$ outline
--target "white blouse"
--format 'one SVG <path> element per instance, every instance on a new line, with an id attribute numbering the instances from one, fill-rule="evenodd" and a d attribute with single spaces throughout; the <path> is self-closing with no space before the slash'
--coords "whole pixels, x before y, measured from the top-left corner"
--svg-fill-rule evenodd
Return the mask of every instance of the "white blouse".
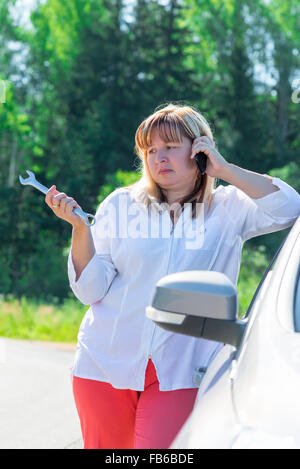
<path id="1" fill-rule="evenodd" d="M 207 366 L 222 347 L 222 343 L 187 336 L 164 330 L 146 317 L 145 309 L 151 302 L 156 283 L 162 277 L 170 273 L 191 270 L 209 270 L 224 272 L 236 286 L 239 273 L 243 243 L 250 238 L 291 227 L 300 213 L 300 196 L 291 186 L 275 176 L 272 181 L 280 190 L 258 199 L 251 198 L 233 185 L 220 185 L 214 190 L 211 210 L 207 214 L 207 204 L 199 222 L 190 218 L 191 206 L 187 205 L 177 221 L 174 228 L 169 213 L 165 208 L 155 211 L 134 200 L 129 189 L 121 188 L 114 190 L 100 205 L 96 214 L 97 222 L 91 229 L 96 251 L 93 257 L 82 272 L 77 282 L 70 249 L 68 260 L 68 274 L 71 288 L 80 302 L 90 306 L 83 319 L 78 334 L 78 342 L 72 372 L 76 376 L 110 383 L 114 388 L 144 391 L 145 371 L 150 356 L 155 366 L 161 391 L 199 387 L 193 380 L 193 373 L 198 368 Z"/>

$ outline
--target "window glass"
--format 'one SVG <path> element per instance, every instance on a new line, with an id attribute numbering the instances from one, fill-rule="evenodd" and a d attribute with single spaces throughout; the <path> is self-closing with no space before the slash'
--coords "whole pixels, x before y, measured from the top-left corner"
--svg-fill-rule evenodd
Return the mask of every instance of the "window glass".
<path id="1" fill-rule="evenodd" d="M 288 233 L 285 238 L 283 240 L 268 266 L 257 288 L 251 301 L 245 316 L 244 315 L 243 319 L 247 318 L 250 314 L 251 313 L 252 307 L 261 288 L 264 283 L 266 277 L 268 273 L 271 269 L 281 250 L 285 242 L 288 235 Z"/>
<path id="2" fill-rule="evenodd" d="M 297 285 L 295 293 L 294 304 L 294 324 L 295 330 L 296 332 L 300 332 L 300 264 L 298 267 L 298 274 Z"/>

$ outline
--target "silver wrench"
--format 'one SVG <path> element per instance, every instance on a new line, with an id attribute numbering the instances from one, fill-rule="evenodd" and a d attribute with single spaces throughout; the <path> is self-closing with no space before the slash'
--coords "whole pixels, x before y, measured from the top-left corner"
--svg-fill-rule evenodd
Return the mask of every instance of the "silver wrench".
<path id="1" fill-rule="evenodd" d="M 26 171 L 29 176 L 26 180 L 20 175 L 19 174 L 19 179 L 22 185 L 30 185 L 34 187 L 46 195 L 49 189 L 40 183 L 36 180 L 35 175 L 32 171 L 26 170 Z M 73 211 L 73 212 L 81 217 L 84 221 L 86 225 L 90 226 L 94 225 L 96 221 L 95 217 L 91 214 L 86 213 L 80 209 L 76 207 Z M 89 219 L 90 218 L 92 219 L 91 223 Z"/>

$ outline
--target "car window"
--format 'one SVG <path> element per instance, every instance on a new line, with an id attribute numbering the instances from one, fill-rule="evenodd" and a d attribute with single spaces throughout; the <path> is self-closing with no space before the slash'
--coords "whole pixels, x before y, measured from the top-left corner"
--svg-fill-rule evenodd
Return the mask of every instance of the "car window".
<path id="1" fill-rule="evenodd" d="M 243 319 L 247 318 L 250 314 L 252 309 L 252 307 L 261 288 L 267 276 L 279 254 L 286 240 L 289 233 L 286 236 L 283 240 L 279 247 L 268 266 L 257 288 L 251 301 L 247 311 Z"/>
<path id="2" fill-rule="evenodd" d="M 296 332 L 300 332 L 300 264 L 298 267 L 297 281 L 297 285 L 295 293 L 294 304 L 294 324 L 295 330 Z"/>
<path id="3" fill-rule="evenodd" d="M 247 321 L 247 322 L 243 337 L 237 349 L 235 359 L 238 360 L 241 353 L 243 353 L 245 341 L 252 327 L 253 323 L 251 319 L 251 315 L 255 301 L 261 289 L 262 288 L 269 273 L 271 274 L 273 265 L 277 258 L 286 240 L 289 233 L 288 233 L 280 245 L 268 266 L 254 294 L 247 311 L 245 315 L 242 319 Z"/>

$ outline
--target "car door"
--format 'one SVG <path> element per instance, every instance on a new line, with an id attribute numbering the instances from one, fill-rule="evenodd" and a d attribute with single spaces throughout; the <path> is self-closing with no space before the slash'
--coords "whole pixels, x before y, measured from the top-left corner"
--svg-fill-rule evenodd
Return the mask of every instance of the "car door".
<path id="1" fill-rule="evenodd" d="M 207 370 L 201 383 L 193 411 L 189 418 L 172 444 L 172 448 L 231 448 L 239 445 L 246 428 L 254 424 L 248 415 L 260 416 L 262 405 L 258 406 L 259 392 L 267 399 L 266 393 L 260 389 L 264 381 L 257 385 L 266 364 L 261 357 L 267 351 L 264 338 L 264 329 L 261 325 L 263 318 L 267 316 L 267 325 L 263 325 L 272 332 L 276 307 L 275 292 L 279 291 L 278 283 L 283 276 L 287 265 L 295 252 L 295 242 L 299 234 L 299 220 L 293 227 L 277 251 L 267 269 L 254 295 L 247 312 L 248 323 L 241 343 L 237 351 L 232 345 L 225 345 L 212 362 Z M 288 295 L 292 295 L 295 283 Z M 270 358 L 271 362 L 275 358 L 272 354 Z M 269 366 L 274 372 L 274 361 L 272 369 L 267 360 Z M 270 391 L 270 385 L 266 388 Z M 285 278 L 290 278 L 291 274 Z"/>
<path id="2" fill-rule="evenodd" d="M 299 282 L 300 260 L 300 216 L 290 232 L 273 267 L 269 272 L 263 287 L 264 291 L 260 300 L 256 303 L 251 319 L 239 350 L 235 359 L 235 370 L 232 381 L 233 400 L 241 430 L 233 446 L 237 448 L 241 447 L 300 448 L 300 402 L 299 398 L 300 382 L 300 288 Z"/>

